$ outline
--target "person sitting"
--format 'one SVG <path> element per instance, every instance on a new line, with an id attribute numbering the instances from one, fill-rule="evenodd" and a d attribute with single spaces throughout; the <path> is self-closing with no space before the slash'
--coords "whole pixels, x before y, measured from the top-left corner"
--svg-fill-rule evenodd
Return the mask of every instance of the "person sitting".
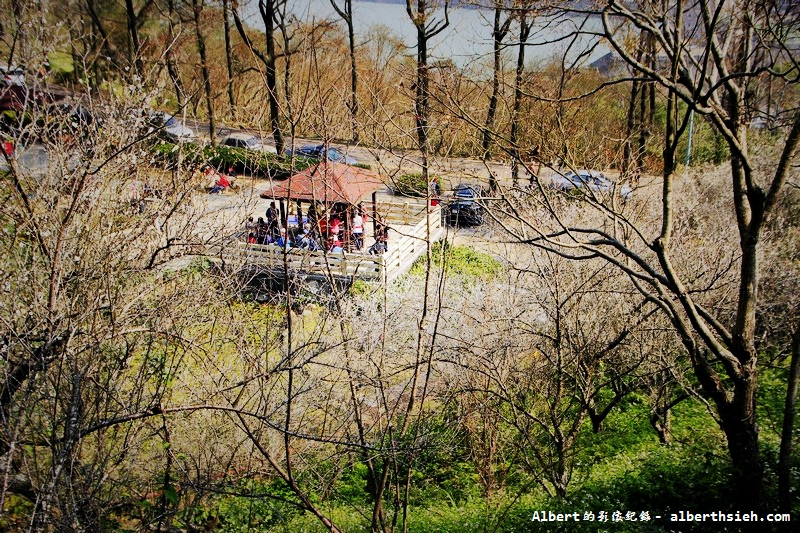
<path id="1" fill-rule="evenodd" d="M 215 186 L 211 189 L 210 194 L 217 194 L 222 192 L 230 186 L 230 182 L 225 174 L 221 174 L 216 181 Z"/>
<path id="2" fill-rule="evenodd" d="M 342 244 L 337 235 L 331 235 L 329 239 L 329 251 L 335 253 L 339 253 L 344 251 L 342 245 Z"/>
<path id="3" fill-rule="evenodd" d="M 216 185 L 219 175 L 217 171 L 209 165 L 207 165 L 202 169 L 203 175 L 203 179 L 208 181 L 206 188 L 213 189 Z"/>
<path id="4" fill-rule="evenodd" d="M 375 242 L 368 252 L 369 254 L 374 255 L 382 254 L 388 251 L 388 237 L 389 227 L 384 224 L 379 223 L 376 229 L 375 236 Z"/>
<path id="5" fill-rule="evenodd" d="M 303 236 L 301 242 L 304 248 L 310 251 L 318 251 L 322 249 L 314 236 L 309 233 L 309 234 Z"/>
<path id="6" fill-rule="evenodd" d="M 268 230 L 268 226 L 262 217 L 259 217 L 256 228 L 256 236 L 258 244 L 267 244 L 273 241 Z"/>
<path id="7" fill-rule="evenodd" d="M 287 249 L 293 246 L 291 240 L 288 236 L 285 228 L 281 227 L 279 230 L 279 234 L 278 238 L 273 242 L 282 249 Z"/>
<path id="8" fill-rule="evenodd" d="M 256 233 L 252 232 L 251 232 L 248 234 L 247 241 L 248 244 L 256 244 L 257 242 L 257 238 Z"/>
<path id="9" fill-rule="evenodd" d="M 371 255 L 381 255 L 387 251 L 383 242 L 376 240 L 376 242 L 369 248 L 368 253 Z"/>
<path id="10" fill-rule="evenodd" d="M 299 248 L 310 250 L 308 251 L 315 251 L 319 250 L 319 245 L 314 237 L 311 232 L 311 227 L 309 223 L 305 223 L 300 234 L 297 240 Z"/>

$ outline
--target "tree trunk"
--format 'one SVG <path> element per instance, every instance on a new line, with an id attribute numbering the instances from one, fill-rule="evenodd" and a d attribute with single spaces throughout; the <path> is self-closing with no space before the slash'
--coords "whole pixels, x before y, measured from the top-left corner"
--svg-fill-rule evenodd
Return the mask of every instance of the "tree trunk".
<path id="1" fill-rule="evenodd" d="M 178 109 L 183 109 L 186 104 L 185 91 L 177 64 L 174 57 L 173 48 L 176 37 L 173 20 L 176 15 L 175 10 L 174 0 L 169 0 L 168 5 L 168 15 L 169 19 L 168 26 L 168 33 L 170 42 L 165 51 L 165 61 L 168 73 L 175 89 L 176 99 L 178 105 Z"/>
<path id="2" fill-rule="evenodd" d="M 276 147 L 277 153 L 282 154 L 284 150 L 284 141 L 280 125 L 280 111 L 278 97 L 276 66 L 276 50 L 274 32 L 274 20 L 276 8 L 274 0 L 267 0 L 263 2 L 264 6 L 262 13 L 262 20 L 264 21 L 266 37 L 265 72 L 265 77 L 267 86 L 271 128 Z"/>
<path id="3" fill-rule="evenodd" d="M 265 66 L 265 80 L 267 88 L 268 103 L 270 114 L 270 125 L 278 154 L 283 154 L 285 143 L 280 126 L 280 112 L 277 89 L 275 32 L 276 0 L 260 0 L 259 8 L 264 26 L 266 45 L 264 53 L 250 40 L 238 12 L 238 0 L 231 0 L 231 11 L 234 17 L 234 22 L 241 37 L 252 53 L 258 57 Z"/>
<path id="4" fill-rule="evenodd" d="M 89 14 L 93 26 L 101 36 L 98 40 L 92 31 L 91 38 L 95 44 L 95 48 L 103 51 L 106 56 L 113 64 L 117 59 L 117 55 L 111 47 L 108 35 L 104 26 L 101 18 L 98 13 L 95 0 L 86 0 L 87 13 Z M 98 71 L 99 67 L 99 61 L 94 61 L 95 71 L 94 83 L 98 86 L 102 80 L 99 79 L 100 76 Z"/>
<path id="5" fill-rule="evenodd" d="M 197 49 L 200 57 L 201 69 L 205 94 L 206 105 L 209 123 L 209 135 L 213 145 L 216 131 L 213 104 L 213 96 L 206 52 L 205 39 L 201 30 L 201 17 L 203 9 L 202 0 L 192 0 L 196 34 Z"/>
<path id="6" fill-rule="evenodd" d="M 227 84 L 227 92 L 229 104 L 229 110 L 231 119 L 235 120 L 236 113 L 235 106 L 236 108 L 233 82 L 234 78 L 231 41 L 230 31 L 229 6 L 229 0 L 223 0 L 224 35 L 226 64 L 228 77 Z"/>
<path id="7" fill-rule="evenodd" d="M 350 82 L 351 87 L 350 102 L 347 106 L 350 115 L 352 142 L 357 144 L 360 138 L 358 124 L 357 72 L 356 55 L 355 36 L 353 20 L 352 0 L 344 0 L 344 6 L 340 7 L 335 0 L 329 0 L 332 6 L 339 16 L 347 25 L 348 40 L 350 59 Z"/>
<path id="8" fill-rule="evenodd" d="M 513 186 L 517 186 L 519 175 L 519 162 L 522 156 L 519 146 L 519 124 L 523 95 L 522 85 L 525 66 L 525 44 L 530 34 L 531 24 L 524 13 L 520 15 L 520 24 L 519 45 L 515 76 L 513 110 L 512 108 L 510 141 L 512 149 L 512 180 Z"/>
<path id="9" fill-rule="evenodd" d="M 508 23 L 501 24 L 502 5 L 496 5 L 494 10 L 493 37 L 493 72 L 492 91 L 490 97 L 485 121 L 483 130 L 482 147 L 482 157 L 485 161 L 491 157 L 491 153 L 490 148 L 498 102 L 500 89 L 501 59 L 501 51 L 502 42 L 508 31 Z"/>
<path id="10" fill-rule="evenodd" d="M 658 409 L 650 417 L 650 421 L 651 425 L 655 430 L 661 444 L 664 445 L 669 445 L 671 441 L 671 434 L 670 430 L 671 426 L 671 409 L 662 410 Z"/>
<path id="11" fill-rule="evenodd" d="M 628 103 L 628 107 L 626 119 L 626 136 L 624 141 L 621 173 L 623 177 L 630 175 L 635 165 L 631 140 L 636 130 L 636 103 L 639 90 L 640 82 L 634 80 L 631 85 L 630 99 Z"/>
<path id="12" fill-rule="evenodd" d="M 358 107 L 357 82 L 358 78 L 357 71 L 355 41 L 355 34 L 351 15 L 347 20 L 348 30 L 348 38 L 350 53 L 351 79 L 351 102 L 349 109 L 351 117 L 352 137 L 352 143 L 359 143 L 360 137 L 358 125 Z M 352 5 L 352 0 L 347 0 L 348 5 Z M 350 11 L 352 14 L 352 7 L 350 7 Z"/>
<path id="13" fill-rule="evenodd" d="M 414 104 L 416 129 L 418 146 L 421 156 L 421 171 L 424 182 L 429 184 L 429 146 L 428 131 L 429 109 L 429 75 L 427 55 L 428 36 L 425 25 L 427 4 L 426 0 L 417 0 L 417 11 L 418 19 L 423 23 L 415 23 L 417 28 L 417 63 L 415 97 Z"/>
<path id="14" fill-rule="evenodd" d="M 757 380 L 755 375 L 748 373 L 741 379 L 736 380 L 731 403 L 718 407 L 723 430 L 726 436 L 734 472 L 735 484 L 737 488 L 737 504 L 740 509 L 752 509 L 759 514 L 768 512 L 764 487 L 763 468 L 759 452 L 758 435 L 755 412 L 755 393 Z"/>
<path id="15" fill-rule="evenodd" d="M 626 134 L 623 149 L 623 156 L 621 172 L 623 177 L 627 177 L 633 174 L 636 164 L 632 146 L 632 140 L 637 130 L 636 110 L 641 84 L 638 80 L 634 79 L 631 84 L 630 98 L 628 104 L 626 119 Z M 645 35 L 641 34 L 636 52 L 636 60 L 640 61 L 643 54 Z"/>
<path id="16" fill-rule="evenodd" d="M 129 37 L 129 59 L 130 63 L 134 68 L 135 75 L 141 78 L 143 70 L 143 67 L 140 55 L 141 51 L 141 44 L 138 32 L 138 21 L 133 4 L 133 0 L 125 0 L 126 14 L 126 20 Z"/>
<path id="17" fill-rule="evenodd" d="M 788 513 L 791 509 L 791 463 L 793 448 L 793 436 L 797 406 L 798 384 L 800 377 L 800 327 L 799 325 L 794 334 L 792 345 L 792 349 L 784 408 L 784 414 L 778 466 L 778 479 L 779 507 L 781 512 Z"/>

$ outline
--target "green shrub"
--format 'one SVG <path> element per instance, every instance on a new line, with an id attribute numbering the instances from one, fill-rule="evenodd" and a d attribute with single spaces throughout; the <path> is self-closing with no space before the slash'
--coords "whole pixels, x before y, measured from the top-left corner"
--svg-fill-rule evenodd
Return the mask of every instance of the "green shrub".
<path id="1" fill-rule="evenodd" d="M 191 526 L 211 528 L 215 531 L 231 533 L 254 531 L 273 531 L 281 529 L 302 513 L 298 504 L 291 503 L 296 500 L 293 493 L 281 479 L 266 483 L 256 480 L 245 480 L 231 487 L 228 495 L 222 495 L 214 498 L 209 506 L 197 508 L 186 514 Z"/>
<path id="2" fill-rule="evenodd" d="M 359 295 L 363 296 L 369 294 L 373 291 L 373 286 L 366 281 L 357 279 L 352 281 L 352 283 L 349 289 L 350 294 L 355 295 Z"/>
<path id="3" fill-rule="evenodd" d="M 193 143 L 183 143 L 183 164 L 196 166 L 208 164 L 223 172 L 232 167 L 238 173 L 244 173 L 249 175 L 282 179 L 288 178 L 292 173 L 301 171 L 315 164 L 315 160 L 299 158 L 295 160 L 295 165 L 293 169 L 287 160 L 275 154 L 261 153 L 245 149 L 225 146 L 208 146 L 202 147 Z M 167 142 L 157 142 L 151 149 L 155 160 L 169 167 L 177 164 L 180 146 Z"/>
<path id="4" fill-rule="evenodd" d="M 393 178 L 392 183 L 393 188 L 396 193 L 408 196 L 421 197 L 426 197 L 428 193 L 428 184 L 424 179 L 422 173 L 416 172 L 403 174 L 397 178 Z M 435 183 L 441 188 L 441 178 L 437 176 L 433 176 L 430 181 Z"/>

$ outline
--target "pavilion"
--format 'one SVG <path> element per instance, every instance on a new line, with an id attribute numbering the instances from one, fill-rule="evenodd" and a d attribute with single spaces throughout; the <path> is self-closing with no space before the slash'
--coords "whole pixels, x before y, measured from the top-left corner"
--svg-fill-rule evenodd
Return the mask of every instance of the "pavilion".
<path id="1" fill-rule="evenodd" d="M 323 218 L 327 218 L 331 213 L 337 212 L 343 214 L 344 234 L 347 238 L 350 233 L 349 226 L 354 208 L 363 209 L 362 205 L 368 198 L 371 204 L 371 213 L 374 232 L 377 222 L 377 191 L 385 185 L 378 174 L 370 170 L 330 161 L 324 161 L 292 176 L 260 194 L 261 198 L 280 201 L 280 220 L 288 225 L 295 224 L 302 227 L 303 213 L 307 213 L 309 222 L 313 225 Z M 296 202 L 296 216 L 290 217 L 288 211 L 290 202 Z"/>

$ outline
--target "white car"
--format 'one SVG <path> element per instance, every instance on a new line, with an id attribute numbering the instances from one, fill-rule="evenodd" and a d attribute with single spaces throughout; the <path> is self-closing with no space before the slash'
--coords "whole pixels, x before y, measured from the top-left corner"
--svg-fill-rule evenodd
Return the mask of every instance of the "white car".
<path id="1" fill-rule="evenodd" d="M 159 134 L 172 142 L 196 141 L 197 134 L 182 121 L 167 113 L 160 111 L 153 111 L 148 114 L 147 121 L 150 127 L 149 131 L 158 130 Z"/>
<path id="2" fill-rule="evenodd" d="M 246 149 L 266 153 L 276 154 L 277 152 L 274 146 L 266 144 L 258 137 L 245 133 L 231 133 L 220 140 L 219 145 Z"/>
<path id="3" fill-rule="evenodd" d="M 23 68 L 14 65 L 10 66 L 6 64 L 0 64 L 0 83 L 7 85 L 25 86 L 25 73 Z"/>
<path id="4" fill-rule="evenodd" d="M 575 171 L 569 171 L 563 175 L 557 175 L 553 177 L 551 182 L 550 187 L 556 190 L 563 191 L 570 191 L 580 189 L 603 193 L 611 192 L 616 189 L 621 197 L 626 200 L 630 199 L 632 195 L 632 190 L 628 185 L 619 186 L 613 181 L 600 172 L 595 170 L 590 170 L 582 169 Z"/>

